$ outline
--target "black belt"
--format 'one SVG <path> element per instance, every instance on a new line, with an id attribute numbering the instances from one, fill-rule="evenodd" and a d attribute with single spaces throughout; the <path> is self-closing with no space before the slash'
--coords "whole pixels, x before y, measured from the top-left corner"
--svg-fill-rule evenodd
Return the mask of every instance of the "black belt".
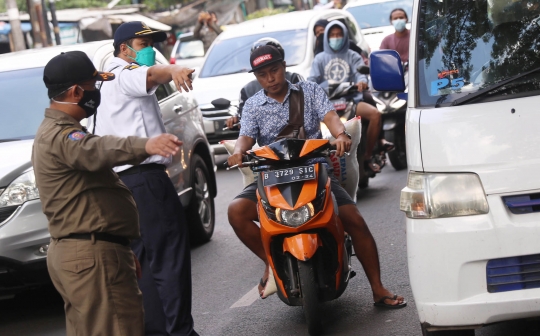
<path id="1" fill-rule="evenodd" d="M 146 171 L 155 170 L 165 171 L 166 169 L 165 165 L 153 163 L 148 163 L 150 164 L 144 164 L 132 167 L 123 171 L 116 173 L 120 176 L 131 175 L 141 173 Z"/>
<path id="2" fill-rule="evenodd" d="M 127 238 L 119 236 L 98 232 L 93 233 L 95 240 L 104 241 L 119 244 L 125 246 L 129 246 L 131 241 Z M 71 234 L 67 236 L 57 239 L 59 240 L 65 239 L 69 239 L 92 240 L 92 233 L 84 233 L 80 234 Z"/>

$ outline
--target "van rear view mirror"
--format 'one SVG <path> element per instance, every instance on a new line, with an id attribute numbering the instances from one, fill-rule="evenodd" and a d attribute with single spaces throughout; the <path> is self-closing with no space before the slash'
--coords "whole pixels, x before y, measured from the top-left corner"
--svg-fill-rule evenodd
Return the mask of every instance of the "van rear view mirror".
<path id="1" fill-rule="evenodd" d="M 401 92 L 405 91 L 404 72 L 400 56 L 395 50 L 379 50 L 377 51 L 373 51 L 370 56 L 370 65 L 371 79 L 373 86 L 377 91 L 396 92 Z"/>

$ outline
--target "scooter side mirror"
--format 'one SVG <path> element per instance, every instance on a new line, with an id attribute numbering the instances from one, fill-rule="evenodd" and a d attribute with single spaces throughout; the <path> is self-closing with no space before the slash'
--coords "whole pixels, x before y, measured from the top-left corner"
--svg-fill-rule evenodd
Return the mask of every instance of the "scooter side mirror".
<path id="1" fill-rule="evenodd" d="M 224 109 L 228 109 L 231 105 L 231 102 L 228 100 L 223 98 L 219 98 L 212 101 L 211 102 L 211 103 L 215 108 L 220 110 Z"/>
<path id="2" fill-rule="evenodd" d="M 362 65 L 358 67 L 357 70 L 360 74 L 367 75 L 371 74 L 370 73 L 370 67 L 366 65 Z"/>
<path id="3" fill-rule="evenodd" d="M 377 51 L 373 51 L 370 56 L 370 62 L 371 78 L 374 89 L 378 91 L 397 92 L 403 92 L 406 88 L 404 78 L 404 72 L 401 59 L 398 53 L 393 50 L 379 50 Z"/>

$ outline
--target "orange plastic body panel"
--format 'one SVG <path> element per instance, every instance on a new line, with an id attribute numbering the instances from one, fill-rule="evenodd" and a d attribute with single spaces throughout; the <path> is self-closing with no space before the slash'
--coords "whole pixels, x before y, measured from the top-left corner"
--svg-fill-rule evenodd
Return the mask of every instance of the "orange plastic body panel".
<path id="1" fill-rule="evenodd" d="M 302 157 L 325 145 L 329 142 L 328 140 L 316 139 L 313 139 L 305 141 L 304 145 L 300 154 L 300 157 Z"/>
<path id="2" fill-rule="evenodd" d="M 263 147 L 255 149 L 251 151 L 254 155 L 265 158 L 275 160 L 279 160 L 278 156 L 267 146 L 263 146 Z"/>
<path id="3" fill-rule="evenodd" d="M 295 236 L 284 239 L 283 246 L 283 251 L 291 253 L 296 259 L 304 261 L 311 259 L 317 250 L 319 246 L 322 246 L 322 242 L 319 238 L 317 234 L 307 233 L 299 234 Z"/>
<path id="4" fill-rule="evenodd" d="M 290 205 L 284 198 L 281 194 L 277 186 L 265 187 L 267 197 L 269 202 L 271 206 L 287 210 L 293 210 L 305 205 L 315 199 L 317 190 L 317 179 L 313 179 L 305 181 L 301 192 L 295 205 Z M 319 170 L 319 165 L 315 165 L 315 174 L 319 175 L 318 174 Z"/>
<path id="5" fill-rule="evenodd" d="M 328 179 L 326 186 L 326 199 L 324 205 L 323 210 L 316 214 L 311 220 L 297 228 L 290 227 L 283 225 L 268 218 L 260 202 L 260 196 L 257 190 L 259 220 L 261 227 L 261 236 L 267 259 L 274 273 L 277 285 L 283 294 L 286 295 L 286 293 L 283 281 L 275 270 L 275 266 L 271 254 L 271 243 L 274 236 L 289 234 L 302 234 L 309 230 L 320 229 L 324 229 L 331 233 L 337 243 L 338 249 L 338 254 L 337 256 L 339 265 L 336 274 L 336 290 L 339 287 L 343 273 L 344 238 L 344 231 L 339 217 L 335 214 L 333 201 L 332 200 L 330 186 L 330 179 Z M 314 193 L 310 201 L 315 198 L 316 186 L 316 182 L 312 188 Z M 288 205 L 282 196 L 283 201 L 279 205 Z M 291 208 L 289 207 L 282 207 L 285 209 Z M 275 202 L 272 206 L 276 206 Z"/>

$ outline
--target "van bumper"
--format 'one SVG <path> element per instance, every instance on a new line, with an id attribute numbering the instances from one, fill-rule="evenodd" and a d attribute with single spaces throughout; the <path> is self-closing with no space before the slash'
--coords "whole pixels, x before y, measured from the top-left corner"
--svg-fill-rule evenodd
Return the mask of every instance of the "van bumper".
<path id="1" fill-rule="evenodd" d="M 518 290 L 494 293 L 488 293 L 486 266 L 489 260 L 503 258 L 540 254 L 540 212 L 523 215 L 515 215 L 509 212 L 499 195 L 489 195 L 488 200 L 491 211 L 485 215 L 436 219 L 406 219 L 409 273 L 414 297 L 421 323 L 437 326 L 476 326 L 516 319 L 540 316 L 540 288 Z"/>

